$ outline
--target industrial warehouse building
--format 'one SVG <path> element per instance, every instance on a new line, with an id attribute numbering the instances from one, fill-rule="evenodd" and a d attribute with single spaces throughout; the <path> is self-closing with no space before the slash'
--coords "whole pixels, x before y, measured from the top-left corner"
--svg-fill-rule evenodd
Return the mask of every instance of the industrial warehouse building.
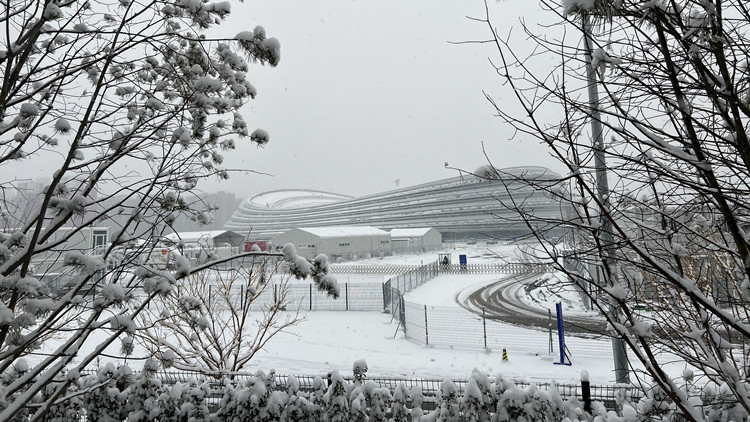
<path id="1" fill-rule="evenodd" d="M 271 244 L 280 246 L 291 242 L 295 246 L 298 255 L 311 259 L 320 254 L 326 254 L 332 262 L 387 255 L 391 254 L 391 233 L 370 226 L 335 226 L 333 227 L 297 228 L 291 229 L 271 239 Z"/>
<path id="2" fill-rule="evenodd" d="M 408 229 L 394 229 L 390 231 L 391 237 L 391 250 L 393 254 L 412 253 L 418 253 L 437 250 L 441 248 L 442 244 L 442 234 L 433 228 L 410 228 Z"/>

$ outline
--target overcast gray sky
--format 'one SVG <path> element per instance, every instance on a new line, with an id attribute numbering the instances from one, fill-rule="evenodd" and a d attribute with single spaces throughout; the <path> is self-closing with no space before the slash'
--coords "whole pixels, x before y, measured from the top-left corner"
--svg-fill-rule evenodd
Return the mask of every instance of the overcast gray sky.
<path id="1" fill-rule="evenodd" d="M 280 39 L 282 58 L 277 68 L 252 65 L 247 75 L 258 91 L 258 97 L 241 110 L 251 131 L 261 127 L 270 133 L 271 142 L 260 150 L 248 140 L 238 142 L 238 149 L 224 156 L 226 167 L 254 170 L 268 175 L 233 173 L 229 181 L 200 183 L 201 191 L 229 191 L 243 197 L 278 189 L 314 189 L 356 196 L 386 191 L 455 176 L 458 172 L 445 169 L 444 163 L 471 171 L 486 163 L 482 147 L 483 143 L 492 162 L 499 167 L 539 165 L 561 171 L 546 149 L 536 141 L 518 135 L 494 113 L 482 90 L 487 91 L 501 107 L 519 107 L 490 64 L 488 58 L 497 59 L 497 52 L 492 44 L 455 44 L 450 42 L 485 41 L 492 35 L 486 24 L 466 18 L 486 16 L 483 0 L 247 0 L 243 3 L 233 0 L 231 17 L 210 35 L 232 37 L 239 32 L 263 25 L 268 35 Z M 522 17 L 531 25 L 543 14 L 536 0 L 488 0 L 494 25 L 505 35 L 513 29 L 512 44 L 522 46 L 525 38 L 518 20 Z M 30 166 L 22 160 L 17 172 L 30 179 L 51 177 L 49 166 Z"/>
<path id="2" fill-rule="evenodd" d="M 258 97 L 242 111 L 251 130 L 259 126 L 270 132 L 271 142 L 261 150 L 247 142 L 227 158 L 228 166 L 246 168 L 273 175 L 235 175 L 228 181 L 204 187 L 248 196 L 272 189 L 307 188 L 358 196 L 455 176 L 455 172 L 444 169 L 444 163 L 471 170 L 485 163 L 482 141 L 495 165 L 502 167 L 522 165 L 555 166 L 546 149 L 533 140 L 514 138 L 513 130 L 496 117 L 481 90 L 489 91 L 503 106 L 516 107 L 487 60 L 495 55 L 492 45 L 453 44 L 449 41 L 472 41 L 490 38 L 487 26 L 465 17 L 484 17 L 484 3 L 480 0 L 316 0 L 251 0 L 233 4 L 232 16 L 224 28 L 236 32 L 260 25 L 281 42 L 282 58 L 278 68 L 252 67 L 248 77 L 258 90 Z M 535 0 L 506 0 L 501 2 L 489 1 L 495 25 L 504 33 L 514 26 L 514 39 L 523 41 L 518 21 L 520 15 L 532 20 L 541 11 Z"/>

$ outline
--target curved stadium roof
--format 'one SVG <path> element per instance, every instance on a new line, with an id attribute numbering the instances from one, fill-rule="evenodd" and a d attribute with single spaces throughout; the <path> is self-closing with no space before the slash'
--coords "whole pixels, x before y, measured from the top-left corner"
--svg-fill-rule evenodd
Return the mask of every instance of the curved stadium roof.
<path id="1" fill-rule="evenodd" d="M 224 228 L 245 234 L 252 239 L 267 239 L 295 227 L 372 226 L 387 230 L 401 228 L 433 227 L 442 233 L 444 240 L 480 239 L 488 237 L 511 238 L 529 234 L 529 229 L 508 206 L 513 201 L 540 218 L 549 217 L 558 221 L 561 214 L 560 202 L 549 197 L 538 188 L 539 184 L 551 183 L 559 179 L 559 175 L 543 167 L 517 167 L 500 170 L 491 169 L 487 178 L 470 177 L 456 177 L 357 198 L 332 193 L 308 190 L 283 190 L 267 192 L 245 199 Z"/>

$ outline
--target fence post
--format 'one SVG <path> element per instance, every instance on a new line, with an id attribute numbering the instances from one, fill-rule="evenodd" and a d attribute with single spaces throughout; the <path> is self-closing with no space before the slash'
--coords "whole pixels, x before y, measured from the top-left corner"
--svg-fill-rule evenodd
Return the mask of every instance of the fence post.
<path id="1" fill-rule="evenodd" d="M 483 330 L 484 344 L 484 348 L 487 349 L 487 339 L 486 324 L 486 320 L 485 307 L 482 307 L 482 314 Z"/>
<path id="2" fill-rule="evenodd" d="M 424 304 L 424 308 L 425 328 L 425 339 L 426 345 L 429 345 L 428 326 L 427 306 L 425 305 Z"/>
<path id="3" fill-rule="evenodd" d="M 383 309 L 386 310 L 387 308 L 387 298 L 389 298 L 389 294 L 386 291 L 386 283 L 388 283 L 389 286 L 391 284 L 385 281 L 382 285 Z"/>
<path id="4" fill-rule="evenodd" d="M 313 286 L 311 282 L 309 285 L 309 311 L 312 311 L 313 309 Z"/>
<path id="5" fill-rule="evenodd" d="M 350 310 L 349 309 L 349 293 L 348 284 L 350 283 L 345 283 L 345 293 L 346 311 Z"/>
<path id="6" fill-rule="evenodd" d="M 588 373 L 586 370 L 581 370 L 581 382 L 582 396 L 584 403 L 584 411 L 591 414 L 591 404 L 590 383 Z"/>
<path id="7" fill-rule="evenodd" d="M 402 328 L 403 328 L 405 337 L 408 338 L 406 329 L 405 310 L 405 303 L 403 297 L 403 295 L 399 294 L 399 299 L 398 297 L 399 303 L 398 310 Z"/>
<path id="8" fill-rule="evenodd" d="M 548 318 L 549 346 L 549 352 L 547 353 L 551 354 L 554 352 L 553 345 L 553 337 L 552 333 L 553 325 L 551 313 L 551 309 L 548 308 Z"/>

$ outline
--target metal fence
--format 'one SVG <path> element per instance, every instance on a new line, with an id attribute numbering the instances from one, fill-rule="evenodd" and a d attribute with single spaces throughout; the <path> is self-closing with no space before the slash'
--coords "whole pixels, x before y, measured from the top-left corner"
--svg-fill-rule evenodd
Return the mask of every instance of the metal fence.
<path id="1" fill-rule="evenodd" d="M 487 319 L 481 314 L 474 314 L 462 308 L 426 305 L 403 300 L 403 325 L 406 338 L 417 343 L 431 346 L 475 350 L 506 350 L 509 355 L 533 353 L 555 355 L 560 353 L 557 340 L 556 325 L 547 332 L 509 325 L 491 319 Z M 569 353 L 573 358 L 590 357 L 611 358 L 611 344 L 606 336 L 600 339 L 569 337 L 564 341 Z M 549 320 L 551 324 L 557 321 Z"/>
<path id="2" fill-rule="evenodd" d="M 425 283 L 438 275 L 438 262 L 434 262 L 419 266 L 403 274 L 393 277 L 384 283 L 383 288 L 383 309 L 393 314 L 398 316 L 401 324 L 405 321 L 403 317 L 403 294 L 404 294 Z"/>
<path id="3" fill-rule="evenodd" d="M 338 299 L 333 298 L 324 292 L 319 291 L 313 283 L 291 284 L 286 286 L 286 300 L 290 308 L 312 311 L 383 311 L 383 283 L 339 283 L 339 289 L 340 295 Z M 282 285 L 274 284 L 272 289 L 268 289 L 254 300 L 251 307 L 260 308 L 274 304 L 279 296 Z"/>
<path id="4" fill-rule="evenodd" d="M 311 311 L 383 311 L 383 286 L 381 282 L 373 282 L 351 283 L 339 283 L 340 298 L 335 299 L 320 290 L 312 283 L 292 283 L 285 285 L 276 283 L 269 285 L 250 304 L 250 310 L 262 310 L 277 303 L 280 299 L 282 294 L 286 290 L 284 299 L 287 309 L 295 309 Z M 244 293 L 240 288 L 232 292 L 241 298 Z"/>
<path id="5" fill-rule="evenodd" d="M 397 289 L 402 295 L 425 283 L 438 275 L 438 266 L 437 261 L 416 267 L 406 272 L 388 280 L 387 283 L 390 283 L 390 287 Z"/>
<path id="6" fill-rule="evenodd" d="M 223 395 L 222 387 L 227 379 L 236 384 L 243 383 L 256 375 L 245 373 L 233 373 L 197 374 L 192 372 L 178 371 L 165 371 L 158 374 L 164 385 L 173 385 L 178 382 L 185 383 L 191 380 L 207 380 L 213 392 L 207 399 L 209 405 L 217 405 Z M 425 399 L 423 410 L 431 410 L 434 406 L 435 400 L 440 390 L 442 379 L 432 379 L 397 377 L 367 377 L 380 387 L 387 388 L 393 393 L 398 385 L 403 383 L 411 391 L 416 387 L 420 388 Z M 644 394 L 639 388 L 633 386 L 617 385 L 590 385 L 591 400 L 603 402 L 607 408 L 612 409 L 616 406 L 616 399 L 625 397 L 636 400 Z M 582 399 L 582 388 L 581 384 L 563 383 L 554 383 L 555 387 L 564 401 L 574 397 Z M 325 381 L 328 374 L 317 375 L 291 375 L 297 380 L 300 390 L 309 392 L 314 390 L 314 380 L 319 377 Z M 286 390 L 290 375 L 280 374 L 274 374 L 274 388 L 278 390 Z M 463 395 L 468 383 L 466 379 L 453 379 L 459 395 Z M 534 382 L 535 387 L 545 390 L 550 389 L 553 384 L 549 382 Z M 523 380 L 514 380 L 514 384 L 520 388 L 525 388 L 533 384 Z M 353 378 L 349 376 L 343 376 L 347 381 L 352 382 Z M 94 374 L 93 370 L 85 372 L 89 374 Z"/>
<path id="7" fill-rule="evenodd" d="M 351 310 L 374 311 L 385 310 L 394 313 L 401 312 L 401 301 L 404 294 L 420 286 L 440 274 L 474 274 L 481 273 L 520 274 L 549 271 L 548 266 L 541 264 L 508 263 L 498 264 L 441 265 L 437 261 L 422 265 L 331 265 L 331 273 L 338 275 L 376 276 L 398 274 L 383 283 L 376 281 L 361 283 L 340 283 L 342 298 L 335 300 L 318 291 L 313 284 L 290 284 L 287 298 L 293 307 L 312 311 L 317 310 Z M 253 302 L 253 306 L 260 307 L 274 304 L 278 296 L 278 286 L 274 285 L 273 290 L 269 289 Z"/>
<path id="8" fill-rule="evenodd" d="M 345 265 L 337 264 L 329 266 L 329 270 L 332 274 L 375 275 L 394 275 L 407 273 L 418 268 L 418 265 Z"/>
<path id="9" fill-rule="evenodd" d="M 438 270 L 440 274 L 477 274 L 481 273 L 490 274 L 517 274 L 544 273 L 552 271 L 552 267 L 546 264 L 530 263 L 503 263 L 501 264 L 440 264 Z"/>

